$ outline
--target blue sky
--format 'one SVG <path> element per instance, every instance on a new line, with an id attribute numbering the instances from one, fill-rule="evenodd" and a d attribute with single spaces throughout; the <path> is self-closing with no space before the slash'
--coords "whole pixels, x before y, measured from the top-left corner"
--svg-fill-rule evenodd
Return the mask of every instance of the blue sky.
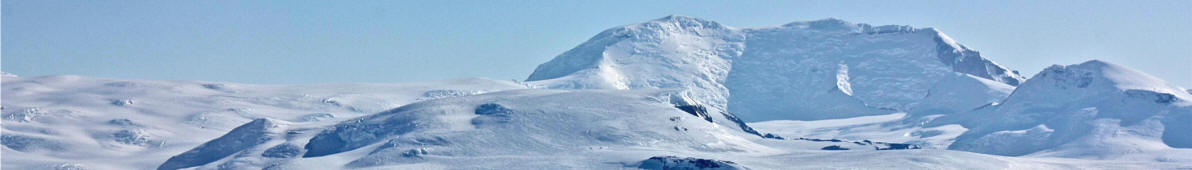
<path id="1" fill-rule="evenodd" d="M 684 15 L 713 20 L 733 27 L 757 27 L 833 17 L 849 21 L 879 25 L 894 24 L 937 28 L 988 58 L 1029 75 L 1053 64 L 1073 64 L 1092 59 L 1100 59 L 1138 69 L 1185 87 L 1192 87 L 1192 1 L 830 1 L 645 1 L 375 1 L 347 3 L 335 1 L 90 1 L 8 0 L 2 3 L 2 70 L 23 76 L 66 74 L 121 78 L 167 80 L 201 80 L 275 84 L 354 82 L 403 82 L 468 77 L 484 77 L 496 79 L 525 79 L 536 66 L 573 47 L 607 28 L 646 21 L 672 14 Z"/>

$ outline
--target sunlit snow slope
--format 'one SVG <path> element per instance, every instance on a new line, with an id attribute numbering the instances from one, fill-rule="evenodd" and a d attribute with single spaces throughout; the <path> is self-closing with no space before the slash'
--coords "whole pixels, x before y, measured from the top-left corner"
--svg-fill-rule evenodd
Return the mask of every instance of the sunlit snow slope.
<path id="1" fill-rule="evenodd" d="M 777 27 L 755 28 L 732 28 L 710 21 L 682 16 L 669 16 L 643 23 L 613 28 L 539 66 L 527 81 L 540 87 L 557 88 L 631 89 L 646 88 L 674 88 L 689 89 L 695 98 L 718 108 L 724 108 L 749 120 L 799 119 L 806 120 L 885 114 L 894 111 L 911 111 L 933 91 L 951 92 L 965 90 L 999 90 L 1006 85 L 1016 85 L 1024 79 L 1009 69 L 983 58 L 976 52 L 957 43 L 936 29 L 893 25 L 879 26 L 851 23 L 835 19 L 791 23 Z M 955 78 L 958 73 L 1005 84 L 988 86 L 980 85 L 954 87 L 947 89 L 935 88 Z M 971 105 L 957 105 L 943 110 L 962 110 Z M 995 95 L 973 100 L 983 102 L 997 99 Z"/>
<path id="2" fill-rule="evenodd" d="M 339 169 L 362 168 L 400 169 L 616 169 L 717 166 L 755 169 L 828 168 L 846 167 L 868 169 L 1124 169 L 1189 167 L 1181 162 L 1107 161 L 1043 158 L 1015 158 L 945 150 L 880 150 L 891 146 L 857 141 L 819 141 L 798 139 L 794 136 L 766 138 L 731 115 L 711 108 L 686 107 L 698 103 L 672 90 L 560 90 L 522 89 L 520 85 L 502 81 L 468 79 L 408 84 L 349 84 L 293 86 L 274 86 L 205 82 L 151 81 L 88 78 L 75 76 L 28 77 L 4 77 L 3 169 L 165 169 L 186 168 L 209 169 Z M 404 106 L 371 114 L 362 112 L 389 104 Z"/>
<path id="3" fill-rule="evenodd" d="M 3 78 L 2 117 L 3 130 L 0 141 L 3 145 L 2 163 L 4 169 L 50 169 L 57 167 L 85 166 L 90 169 L 151 169 L 158 166 L 168 158 L 192 148 L 205 141 L 216 138 L 238 126 L 260 118 L 308 124 L 331 124 L 338 121 L 382 111 L 417 101 L 476 94 L 494 91 L 525 88 L 524 86 L 507 81 L 497 81 L 485 79 L 465 79 L 403 84 L 332 84 L 287 86 L 188 81 L 156 81 L 111 79 L 74 76 L 18 77 L 6 74 Z"/>
<path id="4" fill-rule="evenodd" d="M 3 72 L 0 103 L 0 169 L 687 169 L 1192 169 L 1192 93 L 1144 73 L 1102 61 L 1051 67 L 1026 80 L 1011 70 L 981 57 L 978 53 L 953 41 L 936 29 L 894 25 L 874 26 L 829 19 L 761 28 L 735 28 L 691 17 L 670 16 L 646 22 L 613 28 L 539 66 L 525 83 L 474 78 L 399 84 L 260 85 L 193 81 L 126 80 L 72 76 L 20 77 Z M 750 124 L 745 120 L 770 120 Z"/>
<path id="5" fill-rule="evenodd" d="M 1174 86 L 1150 75 L 1115 64 L 1094 60 L 1075 65 L 1062 66 L 1056 65 L 1044 70 L 1021 85 L 1002 104 L 985 107 L 974 111 L 942 118 L 936 124 L 957 123 L 971 129 L 963 135 L 959 136 L 950 149 L 962 150 L 1002 155 L 1015 155 L 1050 156 L 1101 159 L 1131 159 L 1138 160 L 1183 161 L 1192 160 L 1192 150 L 1175 148 L 1192 148 L 1192 98 L 1183 88 Z"/>

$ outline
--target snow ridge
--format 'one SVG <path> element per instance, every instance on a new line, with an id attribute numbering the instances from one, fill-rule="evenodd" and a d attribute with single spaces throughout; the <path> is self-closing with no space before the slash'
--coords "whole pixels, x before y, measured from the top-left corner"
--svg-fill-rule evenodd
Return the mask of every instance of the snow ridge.
<path id="1" fill-rule="evenodd" d="M 171 158 L 157 168 L 160 170 L 179 169 L 203 165 L 222 159 L 236 153 L 256 146 L 277 138 L 282 131 L 278 129 L 284 129 L 284 125 L 276 120 L 264 119 L 257 119 L 231 130 L 225 135 L 205 143 L 191 150 Z"/>

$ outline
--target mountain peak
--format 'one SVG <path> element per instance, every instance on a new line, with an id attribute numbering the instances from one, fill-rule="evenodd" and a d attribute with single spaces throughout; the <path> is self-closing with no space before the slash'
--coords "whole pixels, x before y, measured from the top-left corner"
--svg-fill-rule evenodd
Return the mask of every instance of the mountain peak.
<path id="1" fill-rule="evenodd" d="M 1107 85 L 1130 84 L 1136 84 L 1140 83 L 1151 84 L 1150 86 L 1167 86 L 1166 83 L 1159 79 L 1142 72 L 1123 66 L 1100 60 L 1090 60 L 1078 64 L 1070 65 L 1053 65 L 1045 69 L 1036 76 L 1042 79 L 1050 79 L 1054 80 L 1067 79 L 1081 79 L 1078 85 L 1086 86 L 1096 79 L 1103 79 Z"/>
<path id="2" fill-rule="evenodd" d="M 1121 69 L 1121 66 L 1104 61 L 1095 59 L 1090 60 L 1076 64 L 1066 65 L 1054 64 L 1044 69 L 1040 74 L 1046 74 L 1050 72 L 1061 72 L 1069 70 L 1073 70 L 1092 71 L 1099 72 L 1106 69 Z M 1114 66 L 1108 68 L 1106 66 Z"/>
<path id="3" fill-rule="evenodd" d="M 928 93 L 929 87 L 955 73 L 964 73 L 1010 85 L 1017 85 L 1022 78 L 1016 73 L 981 56 L 976 52 L 963 47 L 939 33 L 902 25 L 873 26 L 831 18 L 787 24 L 783 27 L 735 29 L 710 21 L 686 16 L 672 15 L 642 23 L 613 28 L 539 66 L 527 80 L 530 85 L 547 88 L 612 89 L 670 88 L 687 89 L 691 98 L 711 107 L 745 115 L 754 120 L 779 119 L 823 119 L 883 113 L 892 110 L 907 110 Z M 826 99 L 819 102 L 803 102 L 801 98 Z"/>
<path id="4" fill-rule="evenodd" d="M 1092 95 L 1096 93 L 1113 94 L 1124 94 L 1128 95 L 1145 92 L 1168 96 L 1174 99 L 1188 99 L 1192 97 L 1181 88 L 1170 84 L 1163 80 L 1137 70 L 1116 64 L 1100 60 L 1091 60 L 1078 64 L 1062 66 L 1054 65 L 1045 69 L 1024 83 L 1019 90 L 1027 94 L 1042 95 L 1036 97 L 1050 97 L 1059 94 L 1086 95 Z"/>
<path id="5" fill-rule="evenodd" d="M 1096 66 L 1101 67 L 1112 65 L 1113 65 L 1117 67 L 1122 67 L 1105 61 L 1094 59 L 1092 60 L 1086 61 L 1079 64 L 1078 65 L 1078 66 L 1083 67 L 1092 67 Z"/>
<path id="6" fill-rule="evenodd" d="M 1115 157 L 1143 152 L 1138 146 L 1160 143 L 1177 148 L 1192 148 L 1192 138 L 1186 137 L 1192 130 L 1192 125 L 1187 125 L 1192 98 L 1183 89 L 1147 74 L 1127 67 L 1100 60 L 1091 60 L 1073 65 L 1053 65 L 1027 80 L 1000 104 L 950 119 L 970 121 L 961 124 L 970 130 L 959 137 L 950 149 L 1002 155 L 1024 155 L 1028 154 L 1070 157 L 1084 157 L 1095 155 L 1100 158 Z M 1090 148 L 1081 148 L 1077 152 L 1065 151 L 1064 147 L 1080 147 L 1097 146 Z M 1125 136 L 1132 140 L 1121 140 Z"/>
<path id="7" fill-rule="evenodd" d="M 706 20 L 694 17 L 682 15 L 678 15 L 672 14 L 673 15 L 664 16 L 664 17 L 653 20 L 654 21 L 708 21 Z"/>
<path id="8" fill-rule="evenodd" d="M 659 28 L 666 29 L 670 26 L 676 26 L 680 28 L 694 28 L 717 29 L 723 29 L 727 27 L 713 21 L 688 16 L 678 15 L 669 15 L 664 17 L 652 20 L 644 23 L 626 26 L 627 27 L 636 27 Z"/>

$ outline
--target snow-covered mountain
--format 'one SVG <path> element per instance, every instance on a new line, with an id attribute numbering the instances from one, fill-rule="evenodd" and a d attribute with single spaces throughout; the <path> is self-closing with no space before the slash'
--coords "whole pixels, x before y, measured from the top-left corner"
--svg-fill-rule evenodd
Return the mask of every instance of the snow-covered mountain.
<path id="1" fill-rule="evenodd" d="M 1001 90 L 1003 85 L 962 86 L 957 89 L 941 89 L 936 86 L 949 86 L 954 74 L 961 73 L 1013 86 L 1024 80 L 1017 73 L 984 58 L 974 51 L 957 43 L 936 29 L 894 25 L 874 26 L 833 19 L 792 23 L 776 27 L 756 28 L 733 28 L 710 21 L 684 16 L 669 16 L 647 22 L 613 28 L 539 66 L 527 80 L 537 86 L 551 88 L 608 89 L 672 88 L 689 89 L 697 99 L 714 107 L 724 108 L 749 120 L 795 119 L 799 120 L 837 118 L 882 114 L 892 111 L 911 111 L 933 90 Z M 985 102 L 997 98 L 980 98 L 975 100 Z M 948 108 L 951 110 L 972 108 Z"/>
<path id="2" fill-rule="evenodd" d="M 467 79 L 407 84 L 340 84 L 285 86 L 224 83 L 103 79 L 72 76 L 4 78 L 3 119 L 3 169 L 335 169 L 362 168 L 389 169 L 485 169 L 497 167 L 517 169 L 616 169 L 680 167 L 774 169 L 815 169 L 847 167 L 869 169 L 1120 169 L 1187 168 L 1186 162 L 1132 162 L 1046 158 L 1017 158 L 937 149 L 915 150 L 885 150 L 904 148 L 908 145 L 869 140 L 818 139 L 789 136 L 782 138 L 762 134 L 730 114 L 710 108 L 702 108 L 685 94 L 667 90 L 565 90 L 531 89 L 505 81 Z M 372 114 L 362 112 L 387 105 L 401 106 Z"/>
<path id="3" fill-rule="evenodd" d="M 259 85 L 217 82 L 128 80 L 71 76 L 20 77 L 0 72 L 2 96 L 0 106 L 0 169 L 729 169 L 1192 169 L 1192 93 L 1144 73 L 1102 61 L 1050 67 L 1027 81 L 1011 70 L 986 59 L 934 29 L 903 26 L 873 26 L 829 19 L 762 28 L 734 28 L 691 17 L 669 16 L 660 19 L 606 30 L 579 46 L 539 66 L 525 83 L 476 78 L 397 84 Z"/>
<path id="4" fill-rule="evenodd" d="M 1024 155 L 1106 159 L 1164 160 L 1192 160 L 1192 151 L 1184 149 L 1175 150 L 1171 148 L 1192 148 L 1192 95 L 1185 93 L 1185 89 L 1172 85 L 1150 75 L 1118 65 L 1094 60 L 1075 65 L 1049 67 L 1022 84 L 1003 103 L 982 108 L 978 110 L 941 118 L 939 124 L 958 123 L 970 130 L 959 136 L 950 149 L 1011 156 Z"/>

